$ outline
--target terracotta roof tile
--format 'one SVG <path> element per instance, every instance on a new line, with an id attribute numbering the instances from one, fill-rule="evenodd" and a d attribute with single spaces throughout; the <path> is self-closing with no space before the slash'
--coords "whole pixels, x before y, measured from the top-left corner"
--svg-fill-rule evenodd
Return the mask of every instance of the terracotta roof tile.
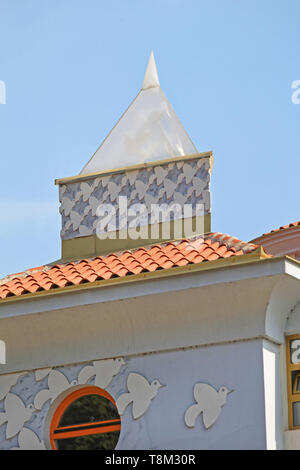
<path id="1" fill-rule="evenodd" d="M 174 242 L 154 245 L 150 247 L 142 247 L 132 251 L 128 250 L 121 253 L 112 253 L 106 256 L 98 256 L 92 259 L 84 259 L 77 262 L 69 262 L 65 264 L 56 264 L 52 266 L 44 266 L 6 277 L 0 281 L 0 299 L 15 296 L 21 296 L 29 293 L 33 294 L 39 291 L 48 291 L 52 289 L 109 279 L 116 277 L 122 277 L 145 272 L 151 272 L 161 269 L 171 269 L 177 266 L 184 266 L 188 264 L 195 264 L 235 256 L 240 256 L 254 251 L 258 246 L 251 243 L 247 243 L 221 233 L 211 233 L 202 237 L 197 237 L 191 240 L 186 239 Z"/>
<path id="2" fill-rule="evenodd" d="M 274 229 L 269 232 L 263 234 L 262 236 L 268 235 L 275 232 L 279 232 L 279 231 L 287 229 L 293 227 L 300 226 L 300 221 L 296 221 L 298 222 L 294 222 L 287 225 L 284 225 L 276 229 Z"/>

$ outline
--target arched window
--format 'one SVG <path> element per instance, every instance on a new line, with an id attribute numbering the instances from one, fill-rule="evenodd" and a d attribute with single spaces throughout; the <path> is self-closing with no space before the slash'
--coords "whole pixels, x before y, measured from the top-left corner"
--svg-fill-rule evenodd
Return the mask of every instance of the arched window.
<path id="1" fill-rule="evenodd" d="M 50 442 L 52 449 L 65 450 L 105 450 L 114 449 L 118 441 L 121 427 L 119 415 L 114 400 L 106 391 L 94 386 L 88 386 L 74 391 L 61 402 L 54 413 L 50 428 Z"/>

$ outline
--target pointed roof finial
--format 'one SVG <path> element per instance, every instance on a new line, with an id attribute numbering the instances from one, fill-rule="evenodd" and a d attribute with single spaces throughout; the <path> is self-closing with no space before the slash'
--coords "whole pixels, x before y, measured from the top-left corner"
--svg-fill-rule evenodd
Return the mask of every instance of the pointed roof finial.
<path id="1" fill-rule="evenodd" d="M 160 87 L 153 52 L 151 51 L 142 88 L 108 135 L 82 170 L 81 175 L 146 163 L 180 156 L 196 154 L 198 152 L 179 120 L 174 110 Z"/>
<path id="2" fill-rule="evenodd" d="M 160 85 L 157 71 L 154 56 L 153 51 L 152 49 L 149 59 L 143 82 L 142 89 L 145 90 L 150 88 L 159 87 Z"/>

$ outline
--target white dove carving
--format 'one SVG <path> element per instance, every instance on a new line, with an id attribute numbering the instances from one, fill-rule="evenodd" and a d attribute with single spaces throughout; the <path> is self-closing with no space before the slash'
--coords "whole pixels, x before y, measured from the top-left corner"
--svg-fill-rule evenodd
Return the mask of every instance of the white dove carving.
<path id="1" fill-rule="evenodd" d="M 65 225 L 63 230 L 61 231 L 66 231 L 70 228 L 72 224 L 71 220 L 68 220 Z"/>
<path id="2" fill-rule="evenodd" d="M 173 194 L 177 186 L 177 183 L 175 183 L 169 179 L 167 178 L 165 178 L 164 183 L 164 187 L 166 191 L 167 199 L 171 199 L 170 198 Z"/>
<path id="3" fill-rule="evenodd" d="M 125 174 L 122 179 L 120 185 L 122 189 L 125 185 L 126 186 L 128 179 L 127 175 Z"/>
<path id="4" fill-rule="evenodd" d="M 50 399 L 52 403 L 58 395 L 67 389 L 78 384 L 79 383 L 75 380 L 70 383 L 67 379 L 64 374 L 56 370 L 52 370 L 48 376 L 48 389 L 44 389 L 38 392 L 34 399 L 34 405 L 37 410 L 41 410 L 45 403 Z"/>
<path id="5" fill-rule="evenodd" d="M 186 202 L 187 197 L 185 196 L 187 195 L 184 195 L 178 192 L 175 192 L 173 198 L 175 203 L 179 204 L 183 207 Z"/>
<path id="6" fill-rule="evenodd" d="M 108 184 L 108 189 L 110 196 L 112 202 L 116 200 L 121 190 L 120 186 L 115 183 L 112 181 L 111 180 Z"/>
<path id="7" fill-rule="evenodd" d="M 154 173 L 157 181 L 157 185 L 161 185 L 164 180 L 168 174 L 169 170 L 170 169 L 164 169 L 163 167 L 159 166 L 155 166 L 154 169 Z"/>
<path id="8" fill-rule="evenodd" d="M 13 385 L 14 386 L 17 382 L 19 377 L 23 375 L 27 374 L 27 372 L 20 372 L 22 373 L 17 373 L 0 376 L 0 400 L 3 400 Z"/>
<path id="9" fill-rule="evenodd" d="M 73 208 L 75 204 L 80 200 L 82 196 L 82 192 L 79 190 L 78 190 L 75 195 L 75 198 L 72 200 L 74 201 Z"/>
<path id="10" fill-rule="evenodd" d="M 84 209 L 83 213 L 83 217 L 84 217 L 91 211 L 90 200 L 92 197 L 89 199 L 89 205 L 87 205 Z"/>
<path id="11" fill-rule="evenodd" d="M 94 361 L 92 366 L 87 366 L 83 368 L 80 372 L 78 376 L 78 384 L 84 384 L 93 377 L 95 376 L 95 380 L 94 385 L 105 389 L 111 382 L 114 376 L 118 374 L 122 366 L 126 364 L 125 360 L 121 357 L 122 358 L 110 359 L 106 360 Z"/>
<path id="12" fill-rule="evenodd" d="M 62 212 L 64 212 L 65 216 L 69 216 L 70 213 L 74 205 L 74 202 L 68 198 L 69 197 L 63 196 L 61 202 Z"/>
<path id="13" fill-rule="evenodd" d="M 135 183 L 135 188 L 136 188 L 139 200 L 143 199 L 144 198 L 148 188 L 148 185 L 144 183 L 144 182 L 140 180 L 136 180 Z"/>
<path id="14" fill-rule="evenodd" d="M 105 203 L 107 200 L 110 194 L 108 190 L 107 189 L 104 193 L 103 191 L 102 199 L 102 203 Z M 97 210 L 96 213 L 97 215 Z"/>
<path id="15" fill-rule="evenodd" d="M 152 195 L 153 194 L 147 193 L 145 195 L 145 203 L 148 209 L 148 211 L 151 207 L 151 205 L 157 203 L 157 197 Z"/>
<path id="16" fill-rule="evenodd" d="M 107 177 L 103 177 L 101 180 L 102 186 L 103 188 L 107 187 L 108 184 L 110 180 L 110 176 L 105 176 Z"/>
<path id="17" fill-rule="evenodd" d="M 194 396 L 196 403 L 191 406 L 186 410 L 185 417 L 185 422 L 188 427 L 194 427 L 197 418 L 202 412 L 203 418 L 203 422 L 206 429 L 210 428 L 217 420 L 221 412 L 221 408 L 225 405 L 227 399 L 227 395 L 234 390 L 229 390 L 224 386 L 220 387 L 218 391 L 210 385 L 203 383 L 197 383 L 194 387 Z"/>
<path id="18" fill-rule="evenodd" d="M 130 185 L 133 186 L 138 175 L 138 171 L 129 171 L 129 172 L 125 174 L 127 175 Z"/>
<path id="19" fill-rule="evenodd" d="M 197 171 L 197 168 L 193 168 L 190 164 L 186 163 L 184 163 L 183 167 L 183 171 L 186 181 L 187 184 L 190 184 L 194 176 Z"/>
<path id="20" fill-rule="evenodd" d="M 82 182 L 80 186 L 80 187 L 82 194 L 84 203 L 85 202 L 89 199 L 93 190 L 93 186 L 90 186 L 88 183 Z"/>
<path id="21" fill-rule="evenodd" d="M 197 166 L 199 170 L 202 166 L 206 166 L 207 164 L 207 160 L 205 159 L 199 159 L 197 162 Z"/>
<path id="22" fill-rule="evenodd" d="M 92 216 L 95 216 L 97 212 L 97 210 L 100 204 L 99 200 L 93 196 L 92 195 L 89 199 L 89 210 L 90 208 L 92 212 Z"/>
<path id="23" fill-rule="evenodd" d="M 7 422 L 6 433 L 6 438 L 10 439 L 16 435 L 22 428 L 25 422 L 29 421 L 34 411 L 34 406 L 31 404 L 25 406 L 22 400 L 16 395 L 12 393 L 8 393 L 5 398 L 4 405 L 5 412 L 0 413 L 0 426 Z"/>
<path id="24" fill-rule="evenodd" d="M 193 177 L 193 185 L 195 189 L 196 196 L 199 197 L 202 192 L 204 188 L 207 184 L 207 181 L 205 180 L 203 180 L 197 177 Z"/>
<path id="25" fill-rule="evenodd" d="M 35 379 L 36 381 L 40 381 L 47 377 L 50 372 L 51 372 L 52 368 L 47 368 L 43 369 L 40 369 L 35 371 Z"/>
<path id="26" fill-rule="evenodd" d="M 130 403 L 132 403 L 132 410 L 133 418 L 136 419 L 140 418 L 147 410 L 149 407 L 151 402 L 156 396 L 158 392 L 159 388 L 164 387 L 157 379 L 153 380 L 150 385 L 147 379 L 143 376 L 137 373 L 130 373 L 127 380 L 127 386 L 129 393 L 124 393 L 117 399 L 116 404 L 118 410 L 120 415 L 122 416 L 125 410 Z"/>
<path id="27" fill-rule="evenodd" d="M 208 210 L 210 206 L 210 192 L 208 190 L 204 190 L 202 194 L 203 202 L 205 206 L 206 210 Z"/>
<path id="28" fill-rule="evenodd" d="M 92 229 L 84 225 L 80 225 L 79 228 L 79 232 L 80 236 L 87 236 L 92 234 L 93 233 Z"/>
<path id="29" fill-rule="evenodd" d="M 157 194 L 157 196 L 158 202 L 162 197 L 163 199 L 164 194 L 166 193 L 166 189 L 163 187 L 160 189 L 159 190 Z"/>
<path id="30" fill-rule="evenodd" d="M 73 230 L 77 230 L 79 227 L 83 218 L 84 217 L 80 214 L 74 211 L 71 211 L 70 216 L 71 221 L 71 225 L 73 225 Z"/>
<path id="31" fill-rule="evenodd" d="M 67 186 L 65 185 L 61 185 L 59 188 L 59 194 L 60 202 L 64 194 L 67 189 Z"/>
<path id="32" fill-rule="evenodd" d="M 39 439 L 35 433 L 31 430 L 25 427 L 21 430 L 21 431 L 18 436 L 18 443 L 19 447 L 12 448 L 11 450 L 46 450 L 46 448 L 44 442 L 39 440 Z"/>

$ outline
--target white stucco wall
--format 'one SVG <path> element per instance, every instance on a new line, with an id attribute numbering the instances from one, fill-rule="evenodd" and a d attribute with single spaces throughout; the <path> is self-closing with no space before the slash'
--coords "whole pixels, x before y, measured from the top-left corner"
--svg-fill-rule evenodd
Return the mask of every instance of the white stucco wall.
<path id="1" fill-rule="evenodd" d="M 286 371 L 284 365 L 284 334 L 300 333 L 299 308 L 299 268 L 296 263 L 282 259 L 273 259 L 251 265 L 229 267 L 214 271 L 190 273 L 165 279 L 158 279 L 49 296 L 28 301 L 8 302 L 0 305 L 0 333 L 7 346 L 7 364 L 0 365 L 0 393 L 1 389 L 1 377 L 11 373 L 27 371 L 11 389 L 11 393 L 18 395 L 26 406 L 33 402 L 37 391 L 47 387 L 47 378 L 36 383 L 33 370 L 52 366 L 62 372 L 70 382 L 77 379 L 79 371 L 92 361 L 123 356 L 127 363 L 113 379 L 107 389 L 116 400 L 125 391 L 128 374 L 132 371 L 142 375 L 150 382 L 156 378 L 167 387 L 160 389 L 144 416 L 133 421 L 130 408 L 126 409 L 122 422 L 122 431 L 118 445 L 119 449 L 280 449 L 284 447 L 284 433 L 287 429 Z M 223 385 L 236 391 L 229 395 L 217 421 L 209 430 L 204 428 L 202 418 L 198 418 L 195 428 L 187 428 L 184 419 L 185 410 L 193 404 L 193 388 L 196 383 L 206 383 L 218 389 Z M 45 439 L 45 421 L 49 406 L 47 402 L 38 413 L 34 412 L 30 420 L 24 426 L 33 430 L 40 439 Z M 5 439 L 6 423 L 0 425 L 0 448 L 13 448 L 19 443 L 17 438 Z M 0 413 L 5 411 L 3 399 L 0 403 Z"/>
<path id="2" fill-rule="evenodd" d="M 284 449 L 283 421 L 283 411 L 282 388 L 282 382 L 285 378 L 281 376 L 281 369 L 280 346 L 264 340 L 263 345 L 263 358 L 264 380 L 265 404 L 266 436 L 266 446 L 268 450 Z"/>
<path id="3" fill-rule="evenodd" d="M 150 382 L 155 379 L 166 385 L 152 401 L 144 416 L 137 420 L 133 420 L 131 406 L 126 409 L 121 421 L 122 427 L 117 449 L 265 449 L 267 445 L 265 426 L 263 342 L 258 340 L 230 344 L 130 357 L 125 358 L 127 363 L 113 379 L 107 390 L 116 400 L 123 393 L 127 392 L 126 382 L 129 372 L 135 372 L 141 374 Z M 195 383 L 206 383 L 218 389 L 223 385 L 234 392 L 229 395 L 217 421 L 211 428 L 205 429 L 201 415 L 197 420 L 195 428 L 187 428 L 184 419 L 185 410 L 194 403 L 193 390 Z M 9 391 L 19 396 L 25 404 L 34 403 L 34 397 L 38 391 L 47 387 L 47 378 L 39 382 L 35 380 L 33 371 L 19 378 L 16 385 Z M 30 421 L 24 425 L 35 433 L 42 441 L 47 435 L 46 417 L 51 403 L 47 402 L 39 412 L 34 412 Z M 0 426 L 0 449 L 9 449 L 18 445 L 17 435 L 8 441 L 5 437 L 6 423 Z M 65 375 L 69 382 L 78 378 L 78 373 L 86 364 L 56 368 Z M 0 412 L 4 412 L 4 400 L 0 404 Z"/>

